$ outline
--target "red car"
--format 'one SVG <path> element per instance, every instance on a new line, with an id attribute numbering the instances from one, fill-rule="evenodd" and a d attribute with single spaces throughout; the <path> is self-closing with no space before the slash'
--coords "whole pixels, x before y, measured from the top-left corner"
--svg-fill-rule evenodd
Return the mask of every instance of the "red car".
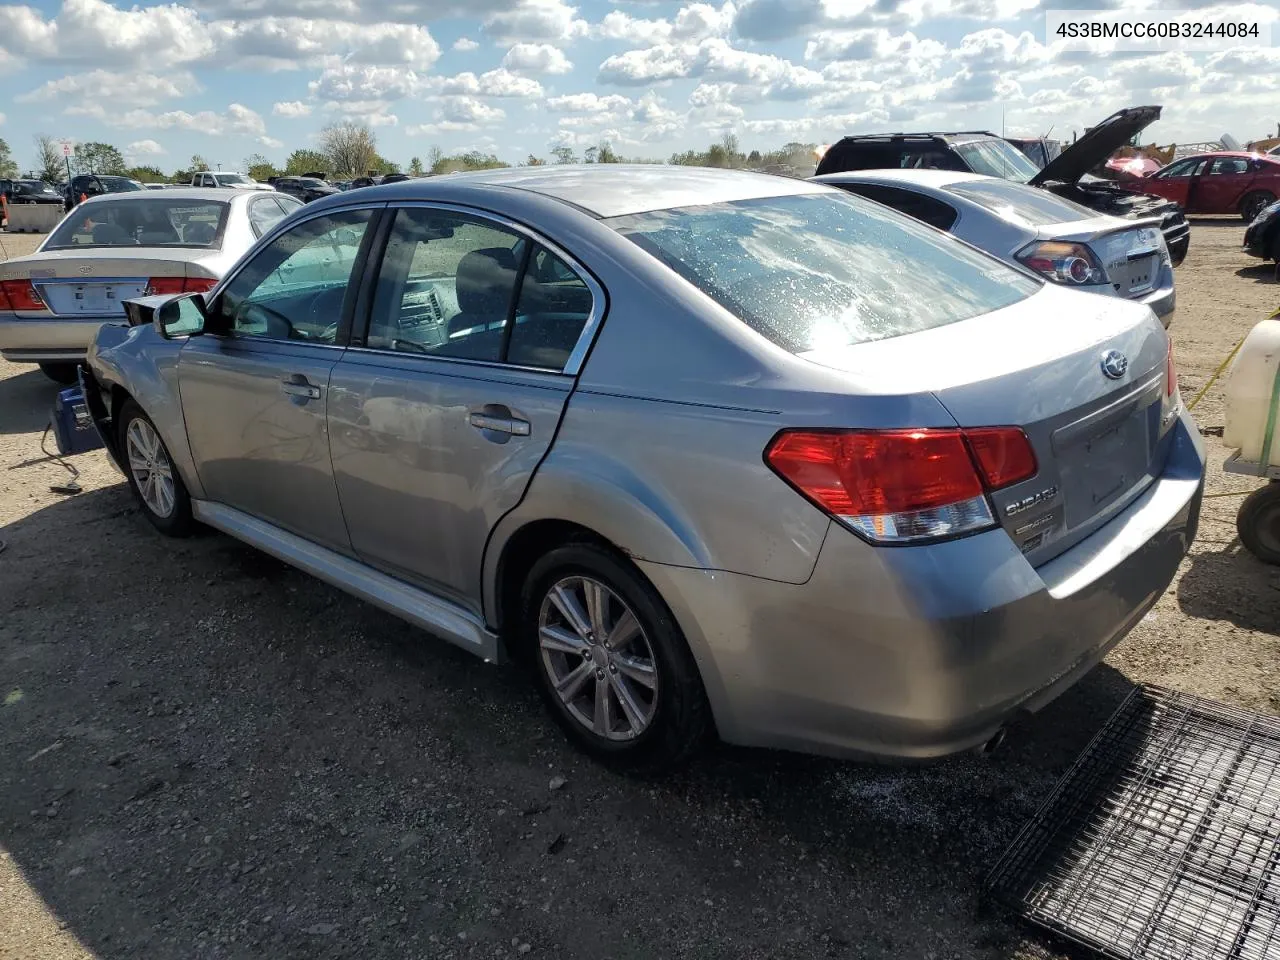
<path id="1" fill-rule="evenodd" d="M 1121 181 L 1119 185 L 1133 191 L 1160 196 L 1179 203 L 1188 214 L 1239 214 L 1247 222 L 1252 222 L 1259 212 L 1280 197 L 1280 157 L 1243 152 L 1224 151 L 1183 158 L 1138 181 Z"/>

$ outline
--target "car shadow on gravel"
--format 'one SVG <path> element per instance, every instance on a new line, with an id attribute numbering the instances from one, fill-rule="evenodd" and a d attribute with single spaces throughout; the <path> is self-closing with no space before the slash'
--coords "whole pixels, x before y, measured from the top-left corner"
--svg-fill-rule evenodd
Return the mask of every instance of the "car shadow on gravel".
<path id="1" fill-rule="evenodd" d="M 1228 523 L 1213 523 L 1211 529 L 1204 529 L 1198 542 L 1201 546 L 1210 545 L 1218 549 L 1194 551 L 1187 559 L 1187 566 L 1178 584 L 1178 602 L 1183 613 L 1201 619 L 1229 622 L 1238 628 L 1280 636 L 1280 569 L 1263 563 L 1246 550 Z M 1206 536 L 1215 536 L 1213 541 L 1206 540 Z"/>
<path id="2" fill-rule="evenodd" d="M 0 436 L 27 433 L 41 430 L 49 422 L 52 409 L 59 387 L 43 375 L 36 367 L 32 366 L 29 372 L 16 376 L 0 379 Z"/>
<path id="3" fill-rule="evenodd" d="M 1131 687 L 1125 677 L 1104 664 L 1035 717 L 1017 724 L 1001 752 L 903 769 L 719 747 L 668 780 L 647 783 L 614 775 L 576 753 L 551 726 L 521 670 L 493 668 L 220 534 L 168 541 L 151 530 L 121 484 L 52 505 L 0 530 L 9 547 L 0 560 L 0 843 L 44 902 L 95 956 L 106 958 L 262 958 L 293 960 L 552 956 L 564 958 L 992 958 L 1010 956 L 1022 930 L 978 911 L 981 880 L 1020 826 Z M 37 957 L 36 939 L 17 955 Z"/>
<path id="4" fill-rule="evenodd" d="M 1251 265 L 1239 268 L 1235 272 L 1238 277 L 1262 284 L 1273 284 L 1277 282 L 1277 278 L 1280 274 L 1280 266 L 1274 263 L 1256 263 Z"/>

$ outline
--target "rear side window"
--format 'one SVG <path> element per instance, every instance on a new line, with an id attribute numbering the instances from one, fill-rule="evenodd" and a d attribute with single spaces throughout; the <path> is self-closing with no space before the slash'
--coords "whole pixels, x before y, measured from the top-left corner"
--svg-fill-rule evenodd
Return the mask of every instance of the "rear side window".
<path id="1" fill-rule="evenodd" d="M 250 204 L 249 211 L 250 223 L 255 235 L 260 237 L 265 233 L 288 213 L 293 207 L 286 208 L 277 202 L 277 198 L 272 195 L 254 199 Z"/>
<path id="2" fill-rule="evenodd" d="M 943 326 L 1008 306 L 1037 292 L 1040 282 L 895 212 L 840 191 L 759 199 L 649 212 L 605 221 L 767 338 L 794 353 L 830 350 Z"/>
<path id="3" fill-rule="evenodd" d="M 953 225 L 958 215 L 955 209 L 943 201 L 909 190 L 876 184 L 840 184 L 841 188 L 873 201 L 890 207 L 938 229 L 946 231 Z"/>
<path id="4" fill-rule="evenodd" d="M 228 208 L 224 202 L 175 199 L 145 195 L 92 203 L 77 208 L 49 237 L 42 249 L 46 250 L 89 247 L 162 246 L 214 248 L 220 245 Z"/>
<path id="5" fill-rule="evenodd" d="M 946 186 L 946 192 L 968 199 L 1006 220 L 1019 220 L 1035 227 L 1097 218 L 1097 212 L 1047 191 L 1006 180 L 991 179 L 967 181 Z"/>

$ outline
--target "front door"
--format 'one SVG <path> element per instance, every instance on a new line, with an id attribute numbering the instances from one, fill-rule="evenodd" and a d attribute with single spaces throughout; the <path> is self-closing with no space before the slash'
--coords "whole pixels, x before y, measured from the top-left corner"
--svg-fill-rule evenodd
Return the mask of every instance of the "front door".
<path id="1" fill-rule="evenodd" d="M 534 472 L 548 450 L 575 380 L 570 360 L 597 303 L 593 291 L 572 266 L 522 233 L 486 219 L 427 207 L 407 207 L 397 212 L 380 268 L 363 347 L 349 349 L 332 372 L 329 414 L 334 472 L 354 552 L 369 563 L 478 609 L 483 551 L 493 525 L 519 502 Z"/>
<path id="2" fill-rule="evenodd" d="M 342 319 L 349 314 L 354 288 L 350 283 L 372 216 L 371 210 L 357 210 L 308 219 L 275 239 L 239 271 L 210 305 L 209 334 L 191 338 L 182 351 L 179 368 L 180 391 L 191 450 L 206 496 L 331 548 L 350 552 L 331 466 L 326 420 L 331 373 L 347 339 Z"/>
<path id="3" fill-rule="evenodd" d="M 1186 208 L 1195 182 L 1199 175 L 1207 167 L 1208 159 L 1201 157 L 1194 157 L 1178 161 L 1155 173 L 1142 184 L 1141 191 L 1154 194 L 1176 202 Z"/>
<path id="4" fill-rule="evenodd" d="M 1207 169 L 1198 179 L 1187 212 L 1209 214 L 1238 214 L 1240 202 L 1255 178 L 1251 160 L 1239 157 L 1219 157 L 1212 160 Z"/>

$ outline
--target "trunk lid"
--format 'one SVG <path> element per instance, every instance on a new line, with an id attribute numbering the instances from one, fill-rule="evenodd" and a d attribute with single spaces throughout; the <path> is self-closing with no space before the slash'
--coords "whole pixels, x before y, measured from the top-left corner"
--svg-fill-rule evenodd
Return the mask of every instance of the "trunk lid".
<path id="1" fill-rule="evenodd" d="M 1044 167 L 1029 183 L 1037 187 L 1049 182 L 1074 183 L 1107 160 L 1115 150 L 1129 143 L 1132 138 L 1160 117 L 1162 106 L 1142 106 L 1123 109 L 1116 112 L 1088 131 Z"/>
<path id="2" fill-rule="evenodd" d="M 218 277 L 218 272 L 203 262 L 216 258 L 217 252 L 206 249 L 187 249 L 134 247 L 115 249 L 103 247 L 91 250 L 54 250 L 0 262 L 0 279 L 29 279 L 51 312 L 57 316 L 124 316 L 124 300 L 142 296 L 151 277 Z"/>
<path id="3" fill-rule="evenodd" d="M 1039 469 L 1035 477 L 992 494 L 999 521 L 1033 564 L 1045 563 L 1108 522 L 1161 473 L 1168 448 L 1169 412 L 1165 389 L 1168 337 L 1149 307 L 1047 285 L 1031 298 L 990 314 L 915 334 L 804 356 L 808 360 L 854 373 L 861 385 L 893 394 L 932 392 L 960 426 L 1019 426 L 1025 431 L 1036 453 Z M 1117 378 L 1103 371 L 1103 357 L 1116 350 L 1127 362 Z"/>
<path id="4" fill-rule="evenodd" d="M 1088 246 L 1105 269 L 1108 279 L 1119 296 L 1129 298 L 1139 297 L 1151 292 L 1159 279 L 1161 230 L 1158 218 L 1117 226 L 1115 218 L 1103 216 L 1093 220 L 1059 226 L 1041 231 L 1044 239 L 1058 239 L 1082 243 Z"/>

